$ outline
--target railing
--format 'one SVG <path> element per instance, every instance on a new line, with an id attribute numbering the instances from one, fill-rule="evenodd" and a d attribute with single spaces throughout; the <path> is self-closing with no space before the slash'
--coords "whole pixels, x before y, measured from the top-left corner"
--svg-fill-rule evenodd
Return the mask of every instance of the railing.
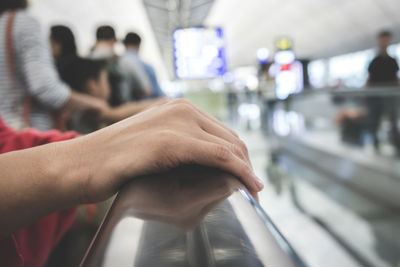
<path id="1" fill-rule="evenodd" d="M 111 207 L 87 253 L 81 264 L 81 267 L 133 266 L 138 267 L 163 266 L 215 267 L 219 266 L 240 267 L 264 266 L 273 267 L 286 267 L 305 266 L 301 260 L 255 200 L 249 194 L 240 182 L 232 176 L 219 171 L 190 166 L 164 174 L 143 177 L 136 179 L 124 187 Z"/>
<path id="2" fill-rule="evenodd" d="M 340 88 L 332 87 L 320 88 L 316 89 L 310 88 L 305 88 L 302 92 L 289 95 L 289 98 L 306 96 L 315 95 L 328 94 L 333 95 L 356 96 L 400 96 L 400 86 L 392 86 L 394 85 L 387 86 L 384 85 L 380 86 L 374 86 L 358 88 L 344 87 L 338 87 Z M 268 100 L 284 101 L 288 99 L 286 99 L 271 98 Z"/>
<path id="3" fill-rule="evenodd" d="M 263 125 L 270 144 L 275 140 L 273 158 L 277 166 L 270 167 L 273 171 L 269 178 L 281 191 L 282 177 L 289 186 L 294 206 L 330 233 L 361 266 L 387 267 L 398 266 L 400 261 L 398 236 L 400 209 L 400 128 L 400 87 L 382 87 L 360 88 L 307 90 L 301 93 L 292 95 L 287 100 L 277 101 L 273 99 L 264 103 Z M 276 169 L 281 169 L 283 174 L 278 175 Z M 362 240 L 372 240 L 368 244 Z"/>

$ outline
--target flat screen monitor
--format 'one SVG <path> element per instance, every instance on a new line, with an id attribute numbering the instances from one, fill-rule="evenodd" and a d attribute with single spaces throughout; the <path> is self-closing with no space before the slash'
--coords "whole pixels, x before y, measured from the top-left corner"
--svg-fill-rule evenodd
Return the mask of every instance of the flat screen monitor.
<path id="1" fill-rule="evenodd" d="M 222 28 L 200 27 L 191 27 L 189 28 L 179 28 L 175 30 L 173 34 L 174 52 L 175 71 L 177 79 L 204 79 L 215 78 L 224 75 L 227 69 L 224 38 L 224 34 Z"/>

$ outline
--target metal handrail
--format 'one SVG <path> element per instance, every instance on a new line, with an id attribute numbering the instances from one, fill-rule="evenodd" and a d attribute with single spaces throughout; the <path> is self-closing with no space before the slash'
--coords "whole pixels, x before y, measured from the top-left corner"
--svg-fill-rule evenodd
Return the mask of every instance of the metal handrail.
<path id="1" fill-rule="evenodd" d="M 291 94 L 290 97 L 299 97 L 313 95 L 324 94 L 328 94 L 342 96 L 396 96 L 400 96 L 400 86 L 372 86 L 374 87 L 352 88 L 333 88 L 311 89 L 305 90 L 299 93 Z"/>
<path id="2" fill-rule="evenodd" d="M 133 266 L 137 267 L 164 266 L 215 267 L 219 266 L 256 267 L 263 266 L 278 267 L 292 267 L 305 265 L 263 210 L 236 178 L 220 171 L 191 166 L 181 168 L 164 174 L 152 175 L 135 179 L 124 187 L 117 197 L 105 218 L 80 266 L 84 267 Z"/>

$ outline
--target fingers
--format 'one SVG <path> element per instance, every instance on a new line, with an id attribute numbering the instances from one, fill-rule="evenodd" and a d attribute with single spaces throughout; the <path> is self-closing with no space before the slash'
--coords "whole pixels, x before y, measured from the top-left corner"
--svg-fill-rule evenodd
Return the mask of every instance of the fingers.
<path id="1" fill-rule="evenodd" d="M 181 139 L 182 148 L 181 155 L 184 161 L 217 168 L 224 170 L 231 173 L 241 179 L 242 182 L 252 191 L 258 192 L 258 191 L 262 190 L 263 186 L 262 182 L 255 176 L 249 164 L 236 155 L 234 151 L 233 152 L 229 146 L 227 146 L 193 138 L 186 138 Z"/>
<path id="2" fill-rule="evenodd" d="M 247 163 L 251 167 L 252 167 L 247 153 L 247 149 L 245 150 L 241 147 L 235 144 L 235 141 L 230 142 L 226 141 L 226 139 L 221 138 L 216 134 L 211 133 L 207 132 L 205 132 L 201 135 L 201 139 L 208 141 L 213 143 L 222 145 L 228 148 L 238 157 Z"/>
<path id="3" fill-rule="evenodd" d="M 230 143 L 229 145 L 235 150 L 239 150 L 245 159 L 252 168 L 247 147 L 242 140 L 240 140 L 237 136 L 230 134 L 232 133 L 225 128 L 226 127 L 221 127 L 220 125 L 206 119 L 207 118 L 201 117 L 200 127 L 206 132 L 211 135 L 215 136 L 226 141 Z"/>
<path id="4" fill-rule="evenodd" d="M 184 123 L 186 135 L 180 139 L 180 148 L 183 150 L 180 159 L 184 161 L 218 168 L 230 172 L 241 179 L 244 184 L 253 192 L 259 192 L 263 187 L 262 182 L 254 175 L 249 158 L 248 151 L 246 145 L 241 141 L 236 133 L 228 128 L 216 119 L 197 108 L 187 100 L 181 99 L 169 103 L 168 105 L 175 108 L 170 111 L 175 112 L 182 118 L 186 118 L 187 120 L 183 119 L 180 124 Z M 193 128 L 194 124 L 187 124 L 195 122 L 197 127 Z M 187 143 L 182 143 L 185 138 Z"/>
<path id="5" fill-rule="evenodd" d="M 203 138 L 207 141 L 225 146 L 229 148 L 230 147 L 232 152 L 238 157 L 247 163 L 251 166 L 251 164 L 248 158 L 248 155 L 246 156 L 241 149 L 233 144 L 226 141 L 225 140 L 211 134 L 205 133 Z M 249 191 L 249 192 L 258 203 L 259 201 L 259 199 L 257 191 Z"/>
<path id="6" fill-rule="evenodd" d="M 254 199 L 258 202 L 260 202 L 259 199 L 258 193 L 253 191 L 251 191 L 249 192 Z"/>
<path id="7" fill-rule="evenodd" d="M 232 135 L 238 138 L 240 137 L 237 134 L 237 133 L 230 129 L 218 120 L 200 109 L 194 105 L 189 101 L 185 99 L 176 99 L 178 100 L 171 101 L 167 104 L 174 105 L 186 105 L 191 107 L 191 109 L 195 111 L 200 117 L 204 117 L 205 118 L 209 121 L 213 122 L 216 124 L 221 126 L 222 127 Z"/>
<path id="8" fill-rule="evenodd" d="M 250 165 L 251 164 L 247 147 L 244 143 L 235 132 L 216 119 L 199 109 L 192 104 L 186 100 L 181 99 L 174 102 L 184 106 L 188 107 L 186 114 L 187 113 L 197 118 L 197 122 L 202 130 L 210 134 L 221 138 L 234 145 L 241 150 Z"/>
<path id="9" fill-rule="evenodd" d="M 237 133 L 210 115 L 203 111 L 195 107 L 196 111 L 200 113 L 204 118 L 208 119 L 211 124 L 210 123 L 206 123 L 202 125 L 203 129 L 210 133 L 218 136 L 225 139 L 238 146 L 243 150 L 243 152 L 246 156 L 250 164 L 251 164 L 249 157 L 247 146 L 244 143 L 239 137 Z M 205 122 L 203 119 L 203 123 Z"/>
<path id="10" fill-rule="evenodd" d="M 195 106 L 194 105 L 195 110 L 205 117 L 206 118 L 220 126 L 229 132 L 231 132 L 229 133 L 237 138 L 239 138 L 238 134 L 234 131 L 229 128 L 221 122 L 212 116 L 203 111 Z"/>

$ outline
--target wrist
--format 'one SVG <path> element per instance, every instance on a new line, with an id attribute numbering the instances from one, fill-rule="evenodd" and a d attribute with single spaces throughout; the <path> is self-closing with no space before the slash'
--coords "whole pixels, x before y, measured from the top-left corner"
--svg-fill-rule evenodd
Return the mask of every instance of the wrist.
<path id="1" fill-rule="evenodd" d="M 56 182 L 56 186 L 61 198 L 64 200 L 66 206 L 72 206 L 86 203 L 85 200 L 85 189 L 84 182 L 87 176 L 87 172 L 85 169 L 85 163 L 82 159 L 82 151 L 77 143 L 77 139 L 66 141 L 51 144 L 53 148 L 50 154 L 47 166 L 48 174 Z"/>
<path id="2" fill-rule="evenodd" d="M 115 177 L 115 173 L 110 155 L 112 150 L 105 148 L 110 141 L 110 136 L 107 134 L 96 132 L 89 135 L 80 137 L 72 140 L 56 143 L 56 169 L 52 172 L 56 174 L 61 174 L 61 185 L 64 194 L 66 192 L 68 201 L 74 205 L 100 202 L 109 198 L 116 192 L 116 188 L 118 181 Z"/>

